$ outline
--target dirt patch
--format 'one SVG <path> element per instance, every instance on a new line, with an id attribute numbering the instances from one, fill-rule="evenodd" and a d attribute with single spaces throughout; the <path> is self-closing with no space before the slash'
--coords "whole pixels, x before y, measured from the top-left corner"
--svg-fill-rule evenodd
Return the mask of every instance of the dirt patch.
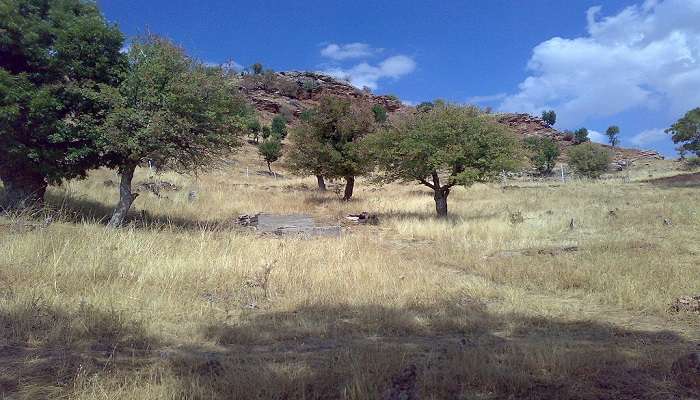
<path id="1" fill-rule="evenodd" d="M 329 236 L 336 237 L 341 235 L 341 227 L 336 225 L 325 225 L 315 219 L 309 215 L 305 214 L 289 214 L 285 215 L 275 214 L 266 214 L 262 213 L 251 216 L 247 215 L 239 217 L 238 224 L 252 228 L 257 232 L 264 235 L 274 235 L 281 236 L 294 235 L 302 237 Z"/>

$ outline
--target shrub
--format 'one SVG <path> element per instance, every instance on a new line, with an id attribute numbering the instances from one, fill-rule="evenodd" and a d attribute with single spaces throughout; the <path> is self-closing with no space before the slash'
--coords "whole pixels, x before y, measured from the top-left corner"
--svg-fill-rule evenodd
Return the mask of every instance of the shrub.
<path id="1" fill-rule="evenodd" d="M 584 143 L 590 141 L 590 140 L 588 136 L 589 131 L 585 128 L 580 128 L 573 133 L 574 137 L 574 142 L 575 144 L 579 144 Z"/>
<path id="2" fill-rule="evenodd" d="M 283 115 L 278 115 L 273 118 L 271 125 L 271 133 L 283 140 L 287 135 L 287 126 L 286 128 L 287 120 Z"/>
<path id="3" fill-rule="evenodd" d="M 611 161 L 611 155 L 608 150 L 598 145 L 591 143 L 585 143 L 572 147 L 568 152 L 569 160 L 569 164 L 574 171 L 581 175 L 592 178 L 598 178 L 607 170 Z"/>
<path id="4" fill-rule="evenodd" d="M 374 115 L 375 121 L 375 122 L 380 123 L 385 123 L 388 117 L 386 109 L 382 105 L 378 104 L 376 104 L 372 107 L 372 111 Z"/>
<path id="5" fill-rule="evenodd" d="M 547 125 L 552 126 L 556 123 L 556 118 L 557 118 L 556 114 L 554 110 L 549 110 L 547 111 L 543 111 L 542 114 L 541 118 Z"/>
<path id="6" fill-rule="evenodd" d="M 534 167 L 542 174 L 550 174 L 556 164 L 556 160 L 560 154 L 560 150 L 555 141 L 550 138 L 542 137 L 530 137 L 525 140 L 526 146 L 530 152 L 530 159 Z"/>

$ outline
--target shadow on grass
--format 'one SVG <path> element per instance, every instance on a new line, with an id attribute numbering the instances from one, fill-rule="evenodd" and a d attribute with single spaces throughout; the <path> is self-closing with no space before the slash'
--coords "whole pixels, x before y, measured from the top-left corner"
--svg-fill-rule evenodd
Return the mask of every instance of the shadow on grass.
<path id="1" fill-rule="evenodd" d="M 668 177 L 659 178 L 646 180 L 642 182 L 649 183 L 664 188 L 700 188 L 700 172 L 696 172 L 694 173 L 688 173 L 676 175 Z"/>
<path id="2" fill-rule="evenodd" d="M 87 305 L 81 305 L 77 310 L 69 311 L 60 309 L 36 299 L 28 302 L 0 309 L 0 398 L 27 398 L 36 399 L 61 398 L 81 384 L 81 380 L 89 378 L 93 374 L 118 374 L 139 369 L 149 363 L 150 349 L 159 347 L 158 340 L 147 335 L 141 322 L 128 320 L 122 313 L 115 311 L 106 312 Z"/>
<path id="3" fill-rule="evenodd" d="M 121 386 L 136 381 L 134 387 L 168 385 L 162 395 L 169 398 L 343 399 L 348 398 L 401 398 L 570 399 L 692 398 L 700 393 L 675 382 L 669 374 L 671 362 L 695 345 L 668 331 L 636 331 L 591 321 L 565 321 L 516 315 L 494 315 L 481 303 L 467 299 L 454 299 L 430 306 L 416 304 L 403 307 L 337 305 L 333 306 L 309 305 L 287 312 L 247 311 L 236 323 L 215 321 L 204 325 L 201 342 L 165 347 L 164 343 L 147 335 L 143 325 L 117 314 L 84 307 L 72 313 L 41 305 L 28 305 L 0 312 L 0 396 L 34 398 L 68 397 L 85 389 L 85 383 L 99 384 L 103 378 Z"/>
<path id="4" fill-rule="evenodd" d="M 57 210 L 61 218 L 70 222 L 79 223 L 86 221 L 106 225 L 113 213 L 113 208 L 102 203 L 82 197 L 78 198 L 67 195 L 58 195 L 51 193 L 46 193 L 46 204 Z M 141 229 L 159 230 L 172 228 L 180 230 L 192 231 L 232 229 L 234 216 L 229 220 L 214 220 L 206 221 L 153 214 L 145 211 L 137 212 L 132 207 L 124 224 Z"/>

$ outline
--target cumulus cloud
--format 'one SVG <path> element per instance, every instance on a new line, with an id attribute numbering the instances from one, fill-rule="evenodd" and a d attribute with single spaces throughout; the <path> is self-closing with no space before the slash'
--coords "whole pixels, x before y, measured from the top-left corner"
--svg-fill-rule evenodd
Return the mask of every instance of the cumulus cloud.
<path id="1" fill-rule="evenodd" d="M 630 140 L 631 143 L 636 146 L 644 146 L 655 143 L 661 142 L 669 139 L 669 135 L 665 133 L 664 129 L 650 129 L 641 132 L 632 137 Z"/>
<path id="2" fill-rule="evenodd" d="M 538 114 L 545 109 L 556 109 L 560 123 L 564 126 L 577 126 L 589 118 L 606 117 L 639 107 L 676 115 L 700 104 L 700 10 L 700 0 L 647 0 L 642 3 L 628 7 L 617 14 L 601 18 L 602 6 L 592 7 L 587 12 L 587 36 L 569 39 L 555 37 L 536 46 L 528 64 L 530 75 L 519 86 L 519 91 L 506 97 L 498 107 L 504 111 L 518 111 Z"/>
<path id="3" fill-rule="evenodd" d="M 348 68 L 336 67 L 329 68 L 321 72 L 336 78 L 349 81 L 351 84 L 359 88 L 367 87 L 373 90 L 377 89 L 379 80 L 388 78 L 397 79 L 414 71 L 416 67 L 415 61 L 410 57 L 403 55 L 398 55 L 387 58 L 378 64 L 374 65 L 364 62 Z"/>
<path id="4" fill-rule="evenodd" d="M 357 43 L 341 44 L 330 43 L 321 49 L 321 55 L 336 61 L 340 61 L 350 59 L 366 58 L 381 52 L 384 49 L 376 49 L 367 44 L 356 42 Z"/>
<path id="5" fill-rule="evenodd" d="M 606 135 L 600 132 L 593 130 L 588 129 L 588 137 L 592 142 L 601 143 L 608 143 L 608 139 Z"/>

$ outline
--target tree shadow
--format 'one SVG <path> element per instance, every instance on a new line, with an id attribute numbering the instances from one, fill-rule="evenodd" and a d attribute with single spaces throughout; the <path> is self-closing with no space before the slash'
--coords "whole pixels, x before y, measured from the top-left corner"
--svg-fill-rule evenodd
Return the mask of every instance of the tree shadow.
<path id="1" fill-rule="evenodd" d="M 600 399 L 691 398 L 699 393 L 676 382 L 669 375 L 671 362 L 695 346 L 672 331 L 637 331 L 593 321 L 568 321 L 515 314 L 495 315 L 479 302 L 446 302 L 435 306 L 412 305 L 401 308 L 378 306 L 308 306 L 282 313 L 251 312 L 236 324 L 213 323 L 204 327 L 204 336 L 225 348 L 216 355 L 209 354 L 207 360 L 216 366 L 214 372 L 191 368 L 192 362 L 180 362 L 175 370 L 182 384 L 205 383 L 220 399 L 231 393 L 244 398 L 342 398 L 351 390 L 360 398 L 380 398 L 393 390 L 407 368 L 415 371 L 414 390 L 422 393 L 424 398 L 447 398 Z M 204 363 L 195 347 L 182 360 L 199 360 L 195 365 Z"/>
<path id="2" fill-rule="evenodd" d="M 81 380 L 95 374 L 110 374 L 136 370 L 151 362 L 149 356 L 151 349 L 159 347 L 159 341 L 146 333 L 142 322 L 130 320 L 118 311 L 103 311 L 89 305 L 82 305 L 74 311 L 63 310 L 40 300 L 36 299 L 25 303 L 19 303 L 12 307 L 4 307 L 0 313 L 0 398 L 62 398 L 81 384 Z"/>
<path id="3" fill-rule="evenodd" d="M 235 322 L 212 321 L 203 325 L 201 342 L 173 346 L 146 334 L 143 323 L 84 305 L 72 312 L 37 303 L 0 312 L 0 396 L 31 398 L 69 397 L 87 381 L 111 377 L 124 386 L 129 380 L 155 385 L 167 382 L 168 398 L 240 398 L 281 399 L 416 398 L 456 399 L 461 398 L 507 399 L 595 399 L 694 398 L 699 392 L 675 382 L 669 371 L 671 362 L 697 345 L 670 331 L 638 331 L 593 321 L 568 321 L 515 314 L 493 314 L 485 304 L 468 298 L 455 298 L 428 305 L 420 301 L 396 308 L 382 305 L 310 304 L 286 312 L 250 310 Z"/>
<path id="4" fill-rule="evenodd" d="M 700 188 L 700 172 L 696 172 L 694 173 L 688 173 L 665 177 L 653 179 L 649 179 L 642 182 L 648 183 L 664 188 Z"/>
<path id="5" fill-rule="evenodd" d="M 151 230 L 175 229 L 186 231 L 206 231 L 229 230 L 235 227 L 233 223 L 234 219 L 233 215 L 230 220 L 200 220 L 156 214 L 143 210 L 139 212 L 131 208 L 124 224 L 138 229 Z M 100 202 L 82 197 L 46 193 L 46 204 L 55 210 L 59 217 L 67 222 L 78 223 L 88 222 L 106 225 L 113 213 L 113 208 Z"/>

